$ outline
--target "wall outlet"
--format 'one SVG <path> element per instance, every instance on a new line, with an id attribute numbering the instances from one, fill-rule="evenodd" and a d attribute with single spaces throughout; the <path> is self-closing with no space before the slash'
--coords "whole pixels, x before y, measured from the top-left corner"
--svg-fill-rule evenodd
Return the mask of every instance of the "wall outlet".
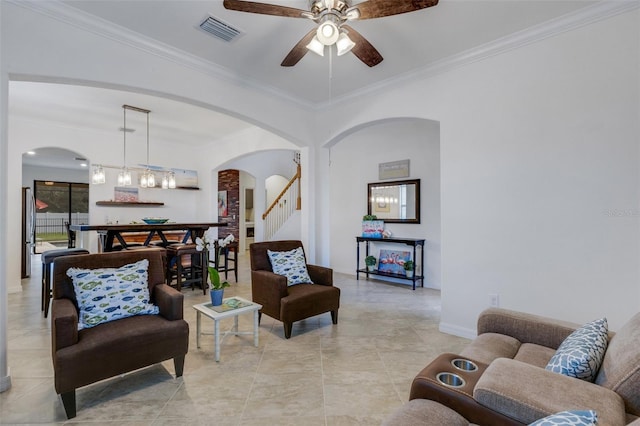
<path id="1" fill-rule="evenodd" d="M 489 303 L 491 307 L 499 307 L 499 295 L 497 294 L 489 294 Z"/>

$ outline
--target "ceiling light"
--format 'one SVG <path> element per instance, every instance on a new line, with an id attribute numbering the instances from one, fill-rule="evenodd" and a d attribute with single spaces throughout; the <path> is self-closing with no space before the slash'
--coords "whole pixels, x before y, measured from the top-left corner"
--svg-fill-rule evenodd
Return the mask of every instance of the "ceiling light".
<path id="1" fill-rule="evenodd" d="M 326 46 L 335 44 L 338 39 L 339 35 L 339 30 L 337 25 L 331 20 L 327 20 L 322 23 L 319 26 L 316 33 L 316 36 L 320 42 Z"/>
<path id="2" fill-rule="evenodd" d="M 80 166 L 83 167 L 87 167 L 87 164 L 85 163 L 81 163 Z"/>
<path id="3" fill-rule="evenodd" d="M 126 166 L 126 136 L 127 132 L 126 121 L 126 112 L 127 110 L 126 105 L 123 105 L 123 119 L 124 123 L 123 130 L 123 166 L 121 171 L 118 175 L 117 181 L 119 186 L 127 186 L 131 185 L 132 181 L 131 177 L 131 173 Z"/>
<path id="4" fill-rule="evenodd" d="M 147 137 L 147 156 L 146 161 L 147 159 L 146 169 L 141 176 L 140 183 L 141 188 L 147 188 L 147 187 L 151 188 L 155 187 L 155 177 L 149 166 L 149 112 L 151 111 L 133 107 L 129 108 L 145 113 L 147 117 L 147 133 L 146 131 Z"/>
<path id="5" fill-rule="evenodd" d="M 33 156 L 31 155 L 36 155 L 36 152 L 34 151 L 29 151 L 25 153 L 29 155 Z"/>
<path id="6" fill-rule="evenodd" d="M 103 184 L 106 182 L 106 178 L 104 170 L 102 166 L 101 165 L 97 165 L 94 169 L 92 177 L 92 184 Z"/>
<path id="7" fill-rule="evenodd" d="M 346 32 L 342 31 L 336 43 L 337 51 L 337 56 L 341 56 L 349 52 L 355 45 L 355 44 L 348 36 Z"/>
<path id="8" fill-rule="evenodd" d="M 310 43 L 306 46 L 306 48 L 315 53 L 321 56 L 324 56 L 324 50 L 325 46 L 318 40 L 317 36 L 314 36 Z"/>

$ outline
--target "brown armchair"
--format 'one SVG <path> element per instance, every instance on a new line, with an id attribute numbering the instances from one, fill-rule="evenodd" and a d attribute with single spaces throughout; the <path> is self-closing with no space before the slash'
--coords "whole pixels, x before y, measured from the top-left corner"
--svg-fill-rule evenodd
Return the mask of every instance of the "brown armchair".
<path id="1" fill-rule="evenodd" d="M 251 276 L 252 294 L 253 301 L 262 305 L 259 315 L 260 319 L 263 313 L 283 322 L 285 338 L 290 338 L 293 322 L 331 311 L 332 324 L 337 324 L 340 298 L 340 289 L 333 286 L 333 269 L 307 264 L 307 269 L 310 277 L 314 284 L 298 284 L 288 287 L 286 277 L 274 273 L 266 250 L 277 251 L 289 251 L 303 246 L 300 241 L 290 240 L 254 243 L 250 245 Z"/>
<path id="2" fill-rule="evenodd" d="M 72 418 L 76 416 L 75 389 L 105 379 L 173 358 L 176 377 L 182 376 L 185 356 L 188 350 L 189 326 L 183 318 L 183 295 L 164 283 L 166 257 L 164 248 L 61 257 L 54 260 L 52 319 L 52 354 L 56 392 L 61 395 L 67 417 Z M 78 330 L 78 308 L 72 280 L 65 273 L 71 267 L 91 269 L 106 267 L 117 267 L 136 262 L 143 259 L 149 259 L 148 280 L 151 302 L 159 307 L 160 315 L 141 315 L 125 318 Z"/>

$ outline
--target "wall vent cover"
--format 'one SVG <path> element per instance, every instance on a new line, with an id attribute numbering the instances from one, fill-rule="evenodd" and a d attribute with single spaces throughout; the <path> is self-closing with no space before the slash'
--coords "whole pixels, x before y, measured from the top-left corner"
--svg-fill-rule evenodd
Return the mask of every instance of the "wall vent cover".
<path id="1" fill-rule="evenodd" d="M 208 16 L 199 26 L 200 29 L 204 31 L 217 38 L 226 42 L 231 42 L 239 37 L 245 33 L 235 28 L 216 17 Z"/>

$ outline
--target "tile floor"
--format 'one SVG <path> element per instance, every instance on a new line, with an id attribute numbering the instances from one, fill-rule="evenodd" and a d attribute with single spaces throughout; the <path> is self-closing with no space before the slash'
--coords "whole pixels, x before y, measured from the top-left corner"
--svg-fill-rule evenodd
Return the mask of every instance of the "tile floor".
<path id="1" fill-rule="evenodd" d="M 213 336 L 203 336 L 201 350 L 195 347 L 195 312 L 190 306 L 210 299 L 197 290 L 184 289 L 186 319 L 190 325 L 190 344 L 183 377 L 174 378 L 173 362 L 169 361 L 77 390 L 77 418 L 67 421 L 61 401 L 53 389 L 53 373 L 50 352 L 50 323 L 40 312 L 40 256 L 34 256 L 31 279 L 22 280 L 23 293 L 9 295 L 8 324 L 8 354 L 12 388 L 0 395 L 0 424 L 183 425 L 346 425 L 377 425 L 394 410 L 408 400 L 410 384 L 415 374 L 441 352 L 457 352 L 467 344 L 467 340 L 438 332 L 440 293 L 436 290 L 419 288 L 415 292 L 406 286 L 361 279 L 357 282 L 353 275 L 335 274 L 334 283 L 342 290 L 339 324 L 333 326 L 329 313 L 293 324 L 292 339 L 284 340 L 282 323 L 265 316 L 261 319 L 259 348 L 254 347 L 252 336 L 227 336 L 222 342 L 220 363 L 214 361 Z M 250 276 L 246 254 L 240 261 L 239 281 L 226 290 L 225 297 L 236 295 L 250 298 Z M 251 315 L 240 316 L 240 328 L 251 329 Z M 203 317 L 204 330 L 213 331 L 213 322 Z M 221 330 L 230 329 L 232 319 L 221 322 Z"/>

